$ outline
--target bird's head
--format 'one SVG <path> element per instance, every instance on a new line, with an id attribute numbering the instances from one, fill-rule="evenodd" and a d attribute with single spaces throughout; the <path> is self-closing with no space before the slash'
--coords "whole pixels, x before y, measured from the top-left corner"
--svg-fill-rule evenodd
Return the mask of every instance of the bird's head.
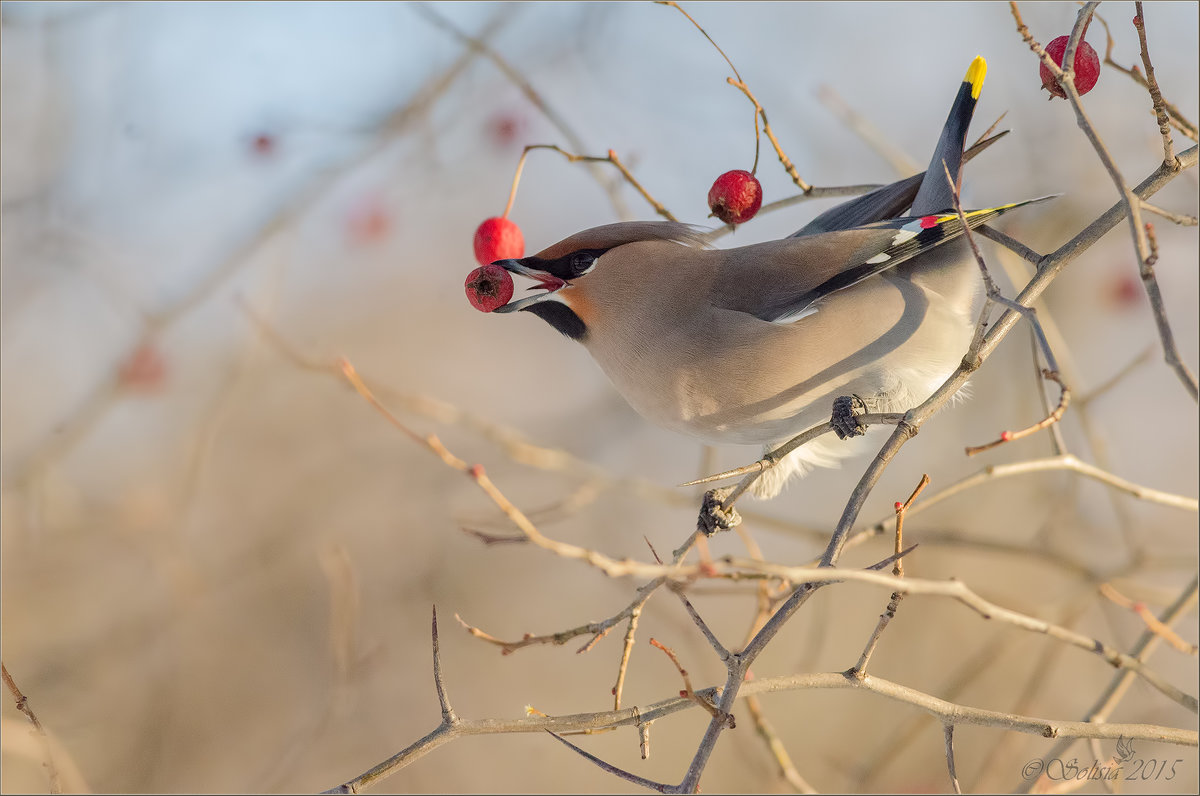
<path id="1" fill-rule="evenodd" d="M 519 259 L 498 260 L 494 263 L 513 273 L 532 279 L 537 282 L 528 289 L 546 292 L 514 300 L 494 310 L 498 313 L 529 311 L 540 317 L 564 335 L 580 341 L 587 335 L 589 319 L 588 294 L 604 285 L 606 266 L 618 258 L 621 247 L 640 242 L 656 242 L 700 247 L 705 245 L 703 231 L 685 224 L 674 222 L 622 222 L 588 229 L 570 236 L 534 255 Z"/>

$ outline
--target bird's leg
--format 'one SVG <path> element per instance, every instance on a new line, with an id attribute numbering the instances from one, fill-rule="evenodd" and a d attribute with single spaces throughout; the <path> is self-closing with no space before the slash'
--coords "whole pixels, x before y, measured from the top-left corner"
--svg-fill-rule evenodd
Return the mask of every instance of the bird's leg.
<path id="1" fill-rule="evenodd" d="M 729 497 L 734 488 L 726 487 L 707 491 L 704 496 L 698 520 L 698 527 L 709 537 L 719 531 L 728 530 L 740 524 L 741 520 L 740 514 L 732 506 L 727 509 L 724 505 L 725 499 Z"/>
<path id="2" fill-rule="evenodd" d="M 865 434 L 865 427 L 858 421 L 858 417 L 867 413 L 867 406 L 863 399 L 856 395 L 838 396 L 834 401 L 831 422 L 833 429 L 840 439 L 845 439 Z"/>

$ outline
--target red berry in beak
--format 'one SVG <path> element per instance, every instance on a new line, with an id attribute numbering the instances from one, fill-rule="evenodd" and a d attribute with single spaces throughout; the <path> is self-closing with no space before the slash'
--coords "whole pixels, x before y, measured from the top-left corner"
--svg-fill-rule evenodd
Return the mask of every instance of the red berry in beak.
<path id="1" fill-rule="evenodd" d="M 755 176 L 745 170 L 733 170 L 720 175 L 714 183 L 708 194 L 708 204 L 713 214 L 724 223 L 741 224 L 751 219 L 760 209 L 762 202 L 762 188 Z"/>
<path id="2" fill-rule="evenodd" d="M 1075 75 L 1074 80 L 1076 89 L 1081 96 L 1087 93 L 1098 83 L 1100 71 L 1100 60 L 1095 50 L 1085 41 L 1081 40 L 1076 50 L 1074 64 Z M 1070 36 L 1063 35 L 1054 39 L 1045 48 L 1046 52 L 1057 65 L 1061 67 Z M 1065 94 L 1048 68 L 1043 63 L 1039 67 L 1042 84 L 1052 95 L 1065 99 Z"/>
<path id="3" fill-rule="evenodd" d="M 512 278 L 508 271 L 499 265 L 488 264 L 475 269 L 468 275 L 465 284 L 466 293 L 471 305 L 482 312 L 491 312 L 509 302 L 513 295 L 514 287 Z"/>
<path id="4" fill-rule="evenodd" d="M 521 259 L 524 254 L 524 240 L 520 229 L 516 224 L 505 217 L 493 217 L 487 219 L 477 228 L 474 239 L 474 250 L 477 261 L 482 265 L 487 265 L 499 259 Z"/>

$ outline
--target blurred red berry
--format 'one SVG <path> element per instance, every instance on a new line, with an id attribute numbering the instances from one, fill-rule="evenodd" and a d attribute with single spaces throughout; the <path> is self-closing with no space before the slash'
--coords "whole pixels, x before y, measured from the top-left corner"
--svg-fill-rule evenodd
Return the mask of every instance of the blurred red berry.
<path id="1" fill-rule="evenodd" d="M 752 219 L 760 209 L 762 202 L 762 188 L 755 176 L 745 170 L 733 170 L 720 175 L 713 184 L 708 195 L 708 204 L 714 215 L 724 223 L 740 224 Z"/>
<path id="2" fill-rule="evenodd" d="M 119 382 L 125 387 L 138 392 L 147 393 L 156 392 L 164 386 L 166 377 L 166 362 L 158 348 L 151 344 L 143 344 L 138 346 L 124 362 L 120 365 L 118 375 Z"/>
<path id="3" fill-rule="evenodd" d="M 1117 273 L 1110 278 L 1107 291 L 1109 300 L 1114 309 L 1121 310 L 1128 310 L 1139 306 L 1144 295 L 1144 290 L 1139 279 L 1127 273 Z"/>
<path id="4" fill-rule="evenodd" d="M 526 121 L 522 116 L 508 112 L 499 112 L 489 119 L 486 126 L 488 136 L 498 149 L 507 149 L 513 146 L 519 137 L 525 133 Z"/>
<path id="5" fill-rule="evenodd" d="M 255 155 L 262 157 L 266 157 L 272 155 L 276 148 L 276 140 L 272 135 L 265 133 L 261 133 L 254 136 L 251 141 L 251 148 Z"/>
<path id="6" fill-rule="evenodd" d="M 1076 89 L 1081 96 L 1087 93 L 1097 84 L 1100 73 L 1100 60 L 1095 50 L 1085 41 L 1081 40 L 1077 48 L 1074 62 L 1075 76 L 1074 80 Z M 1061 67 L 1070 36 L 1063 35 L 1054 39 L 1045 48 L 1047 53 L 1056 64 Z M 1051 96 L 1066 97 L 1054 76 L 1044 64 L 1039 64 L 1041 80 L 1044 88 L 1050 92 Z"/>
<path id="7" fill-rule="evenodd" d="M 476 259 L 482 266 L 501 259 L 518 259 L 524 256 L 524 240 L 520 229 L 515 223 L 504 217 L 493 217 L 487 219 L 477 228 L 474 239 L 474 250 Z"/>
<path id="8" fill-rule="evenodd" d="M 377 197 L 367 197 L 351 208 L 347 223 L 347 233 L 353 242 L 359 244 L 370 244 L 386 239 L 392 230 L 392 219 L 382 200 Z"/>
<path id="9" fill-rule="evenodd" d="M 508 303 L 514 292 L 513 281 L 508 271 L 499 265 L 488 264 L 479 267 L 470 272 L 465 282 L 466 293 L 469 301 L 480 312 L 490 312 Z"/>

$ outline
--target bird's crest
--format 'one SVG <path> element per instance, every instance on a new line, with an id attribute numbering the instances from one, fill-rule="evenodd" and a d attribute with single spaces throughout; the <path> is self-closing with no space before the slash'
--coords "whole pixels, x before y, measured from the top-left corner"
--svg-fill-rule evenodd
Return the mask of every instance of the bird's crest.
<path id="1" fill-rule="evenodd" d="M 701 228 L 692 225 L 676 222 L 635 221 L 610 224 L 584 230 L 568 237 L 540 252 L 536 256 L 544 260 L 554 260 L 576 251 L 597 249 L 608 250 L 626 244 L 644 241 L 669 241 L 696 248 L 706 248 L 705 231 Z"/>

